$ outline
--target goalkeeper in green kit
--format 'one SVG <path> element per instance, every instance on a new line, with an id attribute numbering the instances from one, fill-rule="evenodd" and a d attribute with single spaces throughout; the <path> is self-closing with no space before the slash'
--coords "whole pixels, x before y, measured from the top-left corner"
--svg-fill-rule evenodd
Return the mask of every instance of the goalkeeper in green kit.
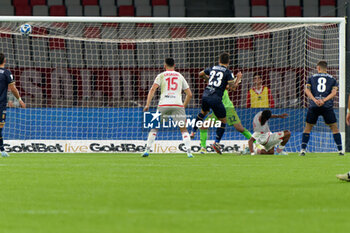
<path id="1" fill-rule="evenodd" d="M 252 135 L 251 134 L 248 130 L 243 127 L 232 102 L 229 97 L 228 91 L 227 88 L 224 92 L 222 99 L 222 103 L 223 103 L 226 110 L 226 114 L 227 124 L 230 126 L 234 126 L 237 131 L 244 135 L 247 139 L 248 140 L 250 139 Z M 206 151 L 206 143 L 208 136 L 208 128 L 201 127 L 200 132 L 200 136 L 201 148 L 200 153 L 205 155 Z M 208 121 L 208 119 L 212 119 L 216 121 L 218 120 L 214 113 L 211 113 L 207 118 Z M 209 78 L 203 71 L 198 75 L 201 77 L 207 80 L 209 80 Z"/>

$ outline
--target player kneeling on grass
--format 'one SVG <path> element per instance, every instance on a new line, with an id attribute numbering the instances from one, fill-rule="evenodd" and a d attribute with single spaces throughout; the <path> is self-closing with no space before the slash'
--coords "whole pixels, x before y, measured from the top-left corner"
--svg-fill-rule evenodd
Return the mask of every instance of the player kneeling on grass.
<path id="1" fill-rule="evenodd" d="M 265 110 L 257 113 L 253 120 L 253 126 L 254 132 L 252 136 L 248 142 L 251 155 L 255 155 L 253 144 L 255 140 L 266 149 L 257 150 L 257 154 L 274 154 L 274 146 L 279 145 L 274 155 L 288 155 L 283 150 L 291 135 L 290 131 L 286 130 L 280 132 L 272 133 L 269 128 L 268 121 L 271 118 L 286 118 L 289 114 L 276 115 L 272 115 L 271 110 Z"/>
<path id="2" fill-rule="evenodd" d="M 158 111 L 160 112 L 162 121 L 168 119 L 168 117 L 172 117 L 174 121 L 183 122 L 183 124 L 178 124 L 180 129 L 185 146 L 187 150 L 187 156 L 190 158 L 194 157 L 191 153 L 190 136 L 185 125 L 186 121 L 186 117 L 185 108 L 188 104 L 192 96 L 192 93 L 187 82 L 183 76 L 178 72 L 174 71 L 175 63 L 173 58 L 166 58 L 165 61 L 164 68 L 167 70 L 157 76 L 151 89 L 148 94 L 146 106 L 144 107 L 144 111 L 148 111 L 153 97 L 158 87 L 161 87 L 161 94 L 158 106 Z M 146 151 L 141 155 L 144 157 L 148 157 L 151 149 L 155 141 L 158 129 L 152 129 L 149 134 L 146 147 Z M 182 101 L 182 91 L 185 91 L 186 97 L 184 103 Z"/>
<path id="3" fill-rule="evenodd" d="M 1 156 L 3 157 L 7 157 L 10 155 L 6 152 L 5 152 L 3 143 L 2 130 L 5 124 L 6 116 L 7 95 L 8 89 L 10 89 L 14 96 L 18 99 L 19 103 L 22 108 L 25 108 L 25 104 L 20 97 L 19 93 L 15 85 L 15 82 L 13 76 L 10 71 L 4 68 L 5 67 L 6 59 L 3 53 L 0 53 L 0 146 Z"/>

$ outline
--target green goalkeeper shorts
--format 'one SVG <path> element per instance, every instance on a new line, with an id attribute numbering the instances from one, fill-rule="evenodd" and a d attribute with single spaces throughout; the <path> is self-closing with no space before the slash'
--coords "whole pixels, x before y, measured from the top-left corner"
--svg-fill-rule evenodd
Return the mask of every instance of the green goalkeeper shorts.
<path id="1" fill-rule="evenodd" d="M 241 122 L 236 111 L 234 107 L 227 107 L 226 110 L 226 116 L 227 124 L 230 126 L 234 126 L 232 125 L 237 124 Z M 213 112 L 212 114 L 211 114 L 206 118 L 208 119 L 212 119 L 216 121 L 218 120 L 218 119 Z"/>

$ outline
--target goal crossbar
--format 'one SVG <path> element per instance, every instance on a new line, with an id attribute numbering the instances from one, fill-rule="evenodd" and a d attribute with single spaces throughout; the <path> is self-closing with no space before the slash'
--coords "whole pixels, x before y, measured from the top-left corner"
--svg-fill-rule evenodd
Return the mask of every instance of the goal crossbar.
<path id="1" fill-rule="evenodd" d="M 299 24 L 306 23 L 337 23 L 341 24 L 346 22 L 345 18 L 339 17 L 330 17 L 320 18 L 312 17 L 308 18 L 298 17 L 289 17 L 257 18 L 251 18 L 237 17 L 233 18 L 217 17 L 210 18 L 200 17 L 178 17 L 174 18 L 164 17 L 72 17 L 40 16 L 0 16 L 0 21 L 5 22 L 5 21 L 20 22 L 24 21 L 39 22 L 86 22 L 84 23 L 93 22 L 116 23 L 209 23 L 207 24 L 216 23 L 223 23 L 221 24 L 230 23 L 295 23 Z"/>

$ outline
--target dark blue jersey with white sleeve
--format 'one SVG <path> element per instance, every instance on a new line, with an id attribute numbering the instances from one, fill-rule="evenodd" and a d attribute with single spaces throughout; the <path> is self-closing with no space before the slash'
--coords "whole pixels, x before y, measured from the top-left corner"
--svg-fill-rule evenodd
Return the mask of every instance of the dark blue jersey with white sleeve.
<path id="1" fill-rule="evenodd" d="M 338 88 L 338 84 L 335 78 L 331 75 L 327 73 L 318 73 L 308 78 L 307 83 L 307 87 L 310 88 L 311 92 L 316 99 L 323 99 L 327 97 L 331 93 L 334 88 Z M 322 107 L 325 108 L 333 108 L 333 99 L 329 99 L 331 100 L 326 101 Z M 312 108 L 318 107 L 311 99 L 309 107 Z"/>
<path id="2" fill-rule="evenodd" d="M 9 84 L 14 82 L 13 76 L 9 70 L 2 68 L 0 68 L 0 107 L 5 107 L 7 104 L 7 98 L 8 86 Z"/>
<path id="3" fill-rule="evenodd" d="M 232 72 L 224 66 L 218 65 L 210 68 L 204 69 L 204 73 L 209 76 L 209 81 L 208 85 L 205 89 L 202 97 L 207 96 L 215 96 L 220 98 L 221 99 L 228 83 L 230 80 L 234 80 L 234 76 Z"/>

